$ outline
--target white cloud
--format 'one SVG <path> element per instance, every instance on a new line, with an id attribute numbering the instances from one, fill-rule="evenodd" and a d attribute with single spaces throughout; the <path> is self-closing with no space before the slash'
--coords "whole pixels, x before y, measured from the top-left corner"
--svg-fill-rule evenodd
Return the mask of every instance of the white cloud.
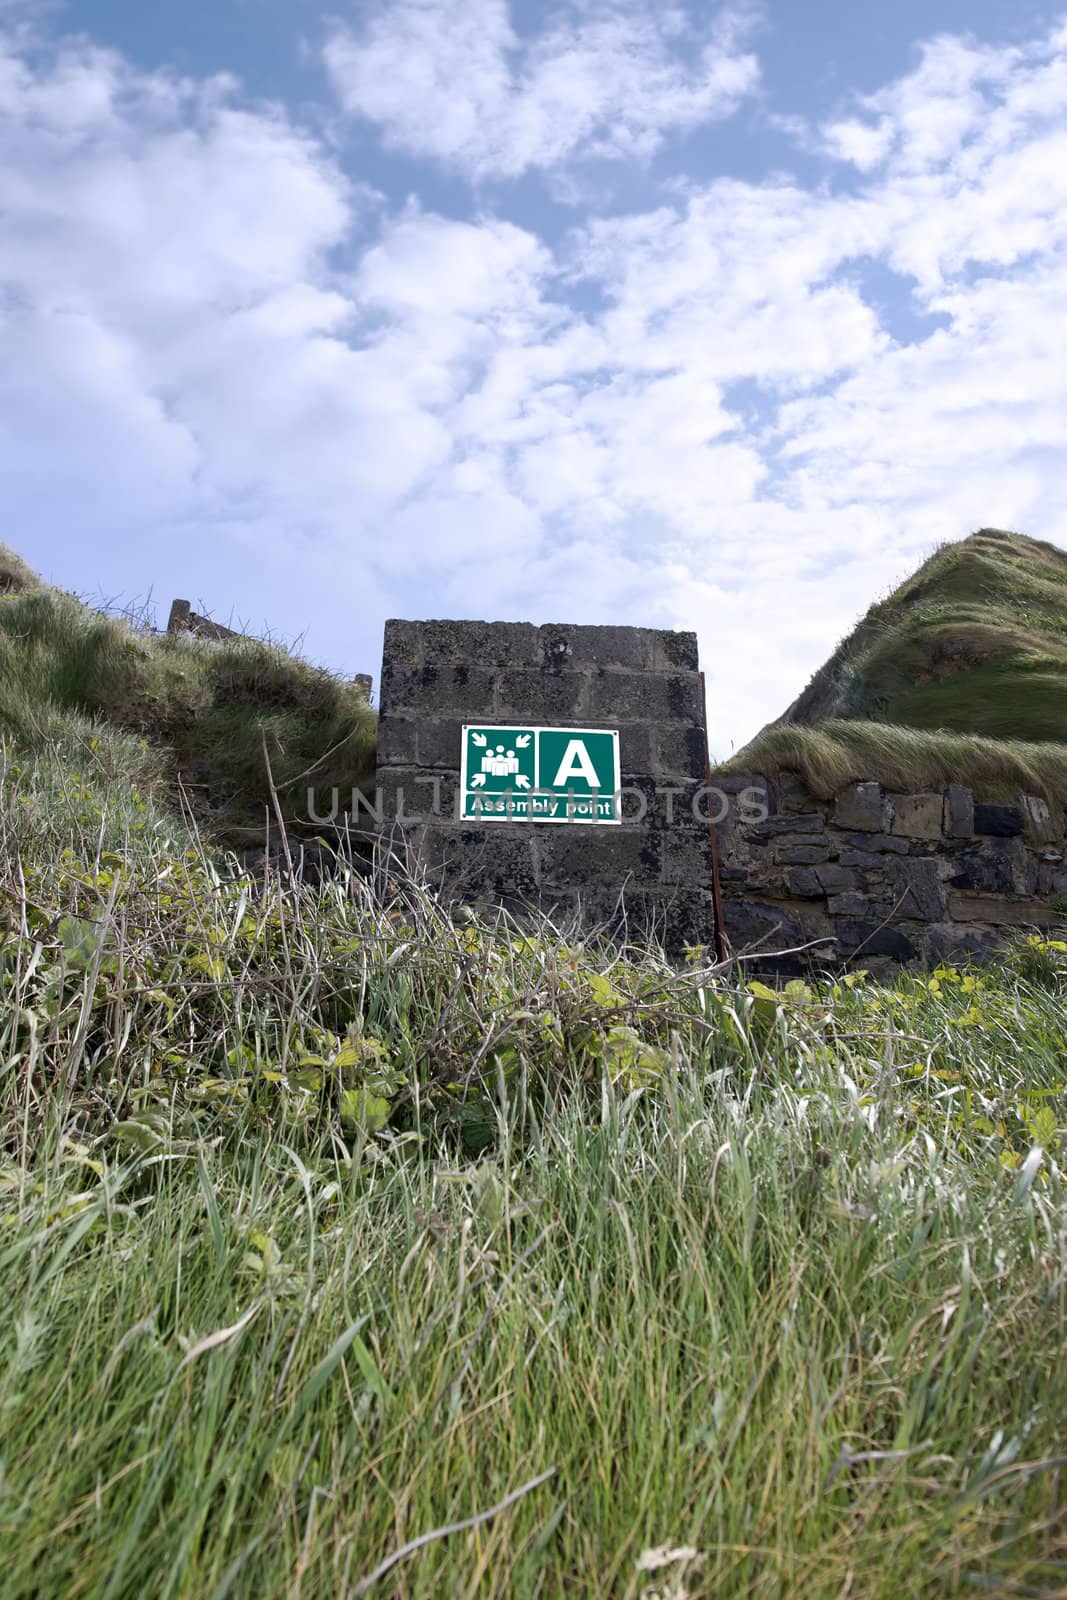
<path id="1" fill-rule="evenodd" d="M 698 26 L 679 5 L 659 6 L 655 0 L 622 0 L 602 5 L 574 0 L 547 30 L 535 38 L 519 37 L 512 25 L 507 0 L 392 0 L 377 7 L 361 30 L 338 25 L 325 47 L 325 60 L 341 104 L 348 113 L 380 127 L 389 146 L 436 160 L 473 178 L 515 177 L 532 168 L 548 169 L 575 159 L 648 160 L 670 132 L 691 128 L 732 112 L 758 85 L 758 61 L 745 47 L 749 14 L 725 9 Z"/>
<path id="2" fill-rule="evenodd" d="M 786 181 L 706 183 L 640 214 L 586 220 L 554 251 L 530 229 L 492 215 L 446 218 L 405 197 L 395 208 L 348 180 L 334 159 L 278 107 L 249 104 L 232 82 L 140 74 L 117 56 L 78 43 L 47 51 L 0 50 L 0 522 L 33 560 L 35 538 L 109 549 L 152 573 L 181 539 L 213 579 L 237 571 L 242 588 L 222 598 L 296 628 L 318 615 L 311 647 L 336 661 L 362 618 L 364 653 L 378 644 L 365 619 L 403 612 L 656 623 L 701 629 L 717 748 L 728 749 L 785 706 L 856 614 L 935 543 L 984 523 L 1012 526 L 1065 543 L 1067 388 L 1065 34 L 999 52 L 944 39 L 852 118 L 874 136 L 835 134 L 864 171 L 841 190 Z M 868 263 L 899 273 L 918 310 L 937 314 L 927 336 L 897 337 L 863 286 Z M 512 82 L 534 82 L 543 46 L 503 46 Z M 608 126 L 605 116 L 566 148 L 588 151 Z"/>

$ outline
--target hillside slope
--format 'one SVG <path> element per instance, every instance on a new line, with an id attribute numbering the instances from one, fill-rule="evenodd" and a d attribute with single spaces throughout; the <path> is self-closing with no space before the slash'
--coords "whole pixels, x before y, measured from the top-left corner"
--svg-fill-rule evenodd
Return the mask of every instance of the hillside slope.
<path id="1" fill-rule="evenodd" d="M 939 788 L 952 781 L 970 784 L 983 800 L 1014 799 L 1021 792 L 1040 795 L 1053 804 L 1067 804 L 1067 551 L 1017 534 L 987 529 L 940 549 L 888 598 L 875 604 L 817 673 L 796 701 L 726 765 L 724 771 L 798 772 L 815 794 L 828 795 L 849 779 L 872 778 L 900 791 Z"/>
<path id="2" fill-rule="evenodd" d="M 812 726 L 830 719 L 854 719 L 1004 739 L 1067 741 L 1067 551 L 1020 535 L 987 529 L 942 548 L 888 598 L 874 605 L 779 721 L 783 724 Z"/>
<path id="3" fill-rule="evenodd" d="M 61 748 L 65 767 L 86 773 L 106 747 L 113 771 L 124 773 L 130 787 L 154 787 L 173 798 L 179 785 L 195 819 L 217 843 L 238 848 L 260 843 L 273 809 L 265 752 L 288 824 L 299 830 L 313 788 L 316 814 L 325 814 L 335 785 L 344 799 L 373 772 L 376 720 L 361 686 L 315 667 L 273 644 L 251 639 L 212 641 L 184 635 L 167 636 L 100 612 L 43 583 L 17 554 L 0 544 L 0 735 L 22 753 Z"/>

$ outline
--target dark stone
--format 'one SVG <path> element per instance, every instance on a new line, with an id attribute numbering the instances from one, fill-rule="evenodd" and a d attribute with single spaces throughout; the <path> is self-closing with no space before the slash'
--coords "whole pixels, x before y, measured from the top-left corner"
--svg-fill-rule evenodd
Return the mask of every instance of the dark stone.
<path id="1" fill-rule="evenodd" d="M 378 721 L 377 732 L 377 760 L 381 765 L 414 764 L 416 760 L 416 731 L 418 724 L 415 720 L 392 716 L 381 716 Z"/>
<path id="2" fill-rule="evenodd" d="M 677 775 L 704 780 L 707 766 L 705 735 L 700 727 L 685 727 L 665 726 L 659 728 L 655 736 L 656 750 L 655 771 L 667 775 Z M 714 787 L 721 788 L 719 780 L 713 778 Z M 724 794 L 731 792 L 723 789 Z"/>
<path id="3" fill-rule="evenodd" d="M 419 764 L 425 767 L 442 767 L 458 773 L 461 765 L 462 739 L 462 719 L 428 718 L 418 722 L 417 748 Z M 379 753 L 379 759 L 388 762 L 388 757 L 382 757 Z"/>
<path id="4" fill-rule="evenodd" d="M 988 896 L 964 893 L 954 893 L 949 896 L 949 917 L 958 922 L 985 922 L 994 926 L 1046 926 L 1057 921 L 1058 914 L 1050 907 L 1027 897 Z"/>
<path id="5" fill-rule="evenodd" d="M 383 813 L 382 826 L 387 830 L 395 826 L 403 827 L 430 821 L 446 823 L 455 819 L 459 784 L 458 775 L 450 771 L 426 770 L 414 766 L 379 769 L 378 784 Z"/>
<path id="6" fill-rule="evenodd" d="M 654 661 L 654 665 L 661 665 L 679 670 L 696 672 L 700 666 L 697 633 L 686 631 L 658 630 L 654 635 L 661 660 Z"/>
<path id="7" fill-rule="evenodd" d="M 841 837 L 844 842 L 859 849 L 904 855 L 909 853 L 910 847 L 908 840 L 904 838 L 882 833 L 843 832 Z"/>
<path id="8" fill-rule="evenodd" d="M 564 667 L 569 670 L 587 666 L 603 668 L 608 667 L 641 671 L 654 669 L 657 638 L 661 637 L 655 630 L 625 626 L 546 624 L 539 629 L 539 662 L 552 671 Z"/>
<path id="9" fill-rule="evenodd" d="M 417 624 L 405 623 L 398 625 L 404 629 L 417 629 L 422 662 L 447 663 L 465 663 L 480 667 L 494 667 L 512 665 L 539 665 L 541 657 L 538 629 L 529 623 L 520 623 L 432 620 Z M 386 654 L 390 655 L 391 638 L 387 633 Z"/>
<path id="10" fill-rule="evenodd" d="M 815 875 L 823 893 L 838 894 L 855 891 L 864 888 L 864 880 L 857 871 L 837 864 L 829 864 L 815 867 Z"/>
<path id="11" fill-rule="evenodd" d="M 710 890 L 680 887 L 666 889 L 660 893 L 649 892 L 644 896 L 641 911 L 647 931 L 663 945 L 667 953 L 676 957 L 681 956 L 686 946 L 714 946 L 714 907 Z"/>
<path id="12" fill-rule="evenodd" d="M 800 924 L 789 916 L 781 907 L 748 899 L 726 901 L 724 908 L 724 918 L 727 933 L 732 945 L 739 953 L 758 945 L 769 951 L 775 948 L 804 943 L 804 935 Z"/>
<path id="13" fill-rule="evenodd" d="M 776 850 L 776 859 L 783 864 L 809 865 L 826 862 L 829 858 L 829 844 L 790 844 L 780 843 Z"/>
<path id="14" fill-rule="evenodd" d="M 838 862 L 842 867 L 875 870 L 883 869 L 888 865 L 884 856 L 861 850 L 842 850 L 838 856 Z"/>
<path id="15" fill-rule="evenodd" d="M 586 716 L 588 677 L 576 672 L 550 672 L 537 669 L 508 669 L 499 674 L 498 720 L 502 722 L 525 722 L 542 725 L 576 722 Z"/>
<path id="16" fill-rule="evenodd" d="M 381 711 L 384 716 L 402 711 L 421 718 L 441 712 L 462 716 L 467 721 L 488 720 L 494 716 L 496 676 L 492 671 L 465 665 L 439 665 L 429 663 L 414 667 L 397 667 L 387 658 L 383 666 L 381 685 Z"/>
<path id="17" fill-rule="evenodd" d="M 887 862 L 887 872 L 898 904 L 897 917 L 936 921 L 943 917 L 945 909 L 945 893 L 937 860 L 930 858 L 905 859 Z"/>
<path id="18" fill-rule="evenodd" d="M 842 951 L 854 957 L 885 955 L 904 961 L 912 960 L 916 954 L 916 947 L 908 937 L 898 929 L 891 926 L 881 927 L 875 922 L 862 918 L 848 918 L 833 921 L 833 931 Z"/>
<path id="19" fill-rule="evenodd" d="M 647 828 L 620 828 L 574 825 L 535 824 L 541 881 L 548 886 L 563 885 L 578 887 L 591 884 L 614 883 L 621 886 L 629 875 L 644 885 L 660 879 L 662 834 Z"/>
<path id="20" fill-rule="evenodd" d="M 963 852 L 954 859 L 953 887 L 962 890 L 1009 896 L 1019 892 L 1020 876 L 1025 866 L 1025 851 L 1020 841 L 985 843 Z"/>
<path id="21" fill-rule="evenodd" d="M 684 885 L 709 882 L 712 864 L 710 836 L 706 831 L 672 829 L 661 832 L 661 878 L 664 883 Z"/>
<path id="22" fill-rule="evenodd" d="M 1022 834 L 1024 829 L 1023 811 L 1016 805 L 976 804 L 974 810 L 974 830 L 976 834 L 998 837 L 1014 837 Z"/>
<path id="23" fill-rule="evenodd" d="M 827 901 L 827 911 L 832 916 L 868 916 L 870 908 L 867 896 L 858 892 L 851 892 L 830 896 Z"/>
<path id="24" fill-rule="evenodd" d="M 648 728 L 639 724 L 623 724 L 619 726 L 620 767 L 622 775 L 649 775 L 655 770 L 652 751 L 653 743 L 653 735 Z"/>
<path id="25" fill-rule="evenodd" d="M 812 798 L 809 790 L 802 780 L 794 773 L 778 773 L 773 786 L 776 793 L 777 809 L 782 812 L 801 813 L 810 810 Z"/>
<path id="26" fill-rule="evenodd" d="M 951 838 L 970 838 L 974 834 L 975 810 L 973 791 L 968 786 L 952 784 L 945 790 L 943 828 L 946 835 Z"/>
<path id="27" fill-rule="evenodd" d="M 799 898 L 820 898 L 825 892 L 813 868 L 801 866 L 789 870 L 786 874 L 786 885 L 790 894 Z"/>
<path id="28" fill-rule="evenodd" d="M 928 959 L 952 962 L 987 959 L 1003 946 L 1003 939 L 993 932 L 975 925 L 963 926 L 950 922 L 933 924 L 926 930 L 925 951 Z"/>
<path id="29" fill-rule="evenodd" d="M 384 644 L 383 659 L 397 666 L 409 666 L 418 664 L 421 660 L 422 636 L 422 624 L 398 619 L 388 619 L 384 626 Z"/>
<path id="30" fill-rule="evenodd" d="M 660 723 L 678 721 L 699 727 L 701 723 L 701 702 L 699 678 L 694 674 L 638 673 L 599 671 L 590 680 L 590 715 L 594 720 L 594 724 L 632 720 Z"/>
<path id="31" fill-rule="evenodd" d="M 772 816 L 764 821 L 750 825 L 750 831 L 753 837 L 765 837 L 797 834 L 801 835 L 818 834 L 823 832 L 824 820 L 820 812 L 802 815 Z"/>

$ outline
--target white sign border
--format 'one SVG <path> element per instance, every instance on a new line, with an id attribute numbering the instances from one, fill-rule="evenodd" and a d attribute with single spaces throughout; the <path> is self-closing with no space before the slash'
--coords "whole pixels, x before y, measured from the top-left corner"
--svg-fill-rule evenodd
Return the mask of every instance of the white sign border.
<path id="1" fill-rule="evenodd" d="M 621 826 L 621 780 L 620 737 L 618 729 L 509 723 L 493 725 L 481 723 L 461 725 L 461 761 L 458 822 L 474 826 L 484 823 L 542 823 L 550 825 Z M 612 819 L 573 816 L 553 817 L 516 816 L 507 812 L 476 817 L 466 815 L 466 801 L 469 793 L 468 780 L 468 733 L 475 731 L 489 732 L 505 727 L 511 730 L 534 733 L 535 737 L 535 787 L 530 795 L 555 792 L 540 790 L 540 746 L 536 736 L 540 733 L 555 733 L 581 735 L 594 733 L 612 738 L 615 815 Z M 567 799 L 565 793 L 557 798 Z"/>

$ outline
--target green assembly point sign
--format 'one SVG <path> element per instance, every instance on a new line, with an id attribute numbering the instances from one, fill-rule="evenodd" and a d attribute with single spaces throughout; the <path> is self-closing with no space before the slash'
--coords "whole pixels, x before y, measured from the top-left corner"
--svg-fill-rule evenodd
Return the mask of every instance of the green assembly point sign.
<path id="1" fill-rule="evenodd" d="M 461 790 L 461 818 L 479 821 L 535 821 L 608 824 L 619 824 L 620 759 L 617 731 L 526 727 L 464 726 L 462 732 Z"/>

